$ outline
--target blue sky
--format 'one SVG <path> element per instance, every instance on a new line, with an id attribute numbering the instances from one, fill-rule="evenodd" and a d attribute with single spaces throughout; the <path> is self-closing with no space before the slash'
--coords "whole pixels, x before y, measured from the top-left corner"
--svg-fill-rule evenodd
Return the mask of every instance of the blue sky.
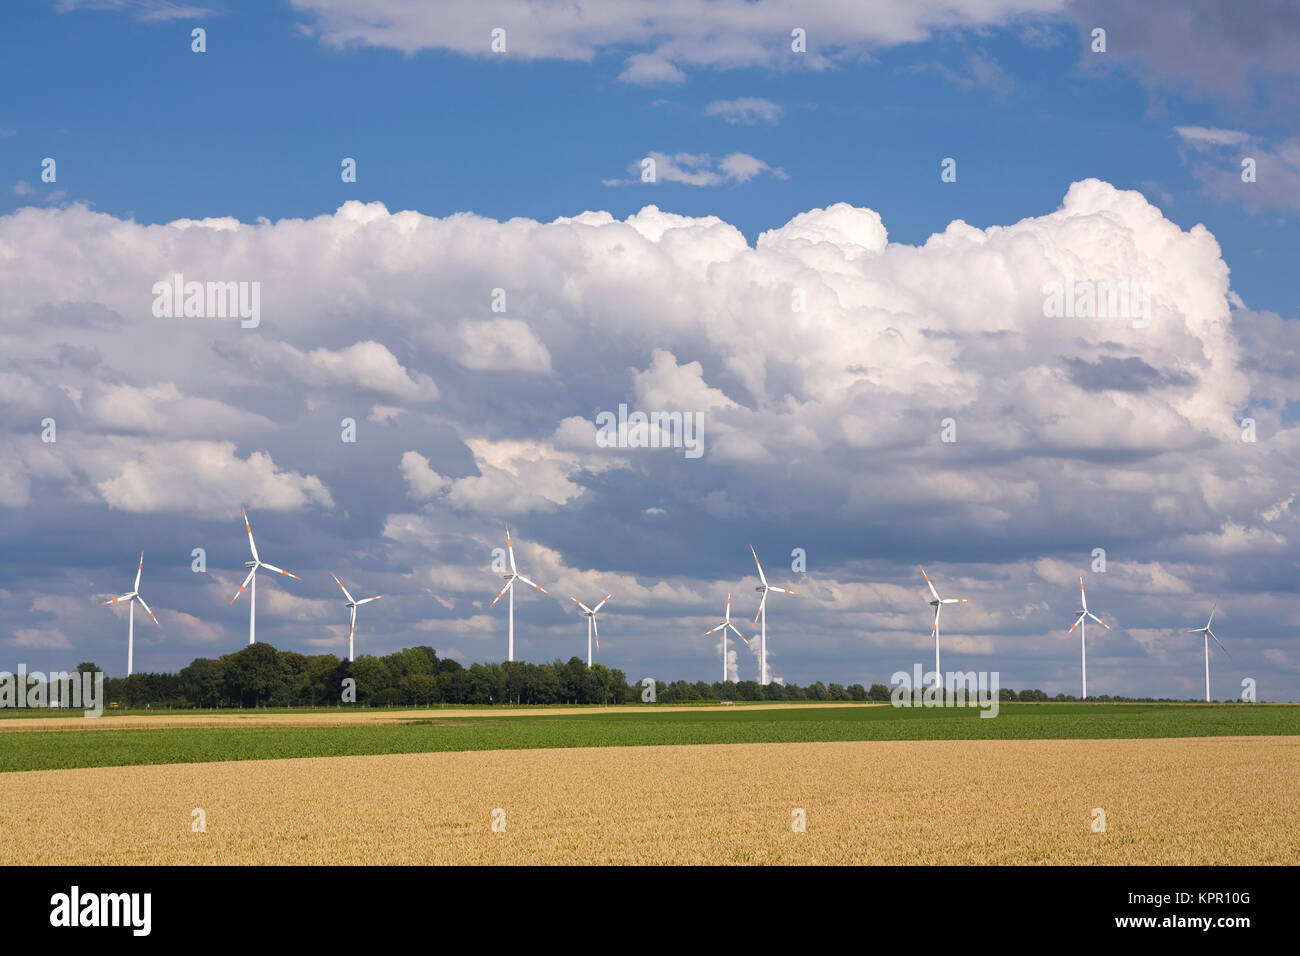
<path id="1" fill-rule="evenodd" d="M 717 653 L 693 634 L 714 623 L 727 590 L 751 592 L 749 541 L 779 570 L 795 546 L 814 554 L 803 612 L 780 606 L 772 669 L 790 681 L 878 681 L 931 656 L 919 561 L 989 610 L 952 623 L 954 665 L 1002 670 L 1004 684 L 1077 692 L 1077 645 L 1061 638 L 1094 546 L 1109 549 L 1114 604 L 1121 627 L 1088 652 L 1093 693 L 1198 694 L 1199 652 L 1172 637 L 1218 597 L 1234 657 L 1215 696 L 1231 696 L 1241 674 L 1260 676 L 1264 695 L 1300 698 L 1292 430 L 1300 164 L 1300 25 L 1288 4 L 1261 3 L 1253 20 L 1206 1 L 1173 23 L 1167 5 L 1044 0 L 720 5 L 616 0 L 577 23 L 560 4 L 528 22 L 502 4 L 226 3 L 189 7 L 160 0 L 33 0 L 8 7 L 0 40 L 0 117 L 0 252 L 11 470 L 0 476 L 9 657 L 40 668 L 91 658 L 116 671 L 126 628 L 93 598 L 123 590 L 142 546 L 164 634 L 137 634 L 137 668 L 166 669 L 239 647 L 247 613 L 221 597 L 244 558 L 239 506 L 246 504 L 266 553 L 309 581 L 291 600 L 274 581 L 259 592 L 259 636 L 282 647 L 342 652 L 330 569 L 356 590 L 395 593 L 360 619 L 380 652 L 426 642 L 463 660 L 501 659 L 505 632 L 486 558 L 510 519 L 541 584 L 616 592 L 601 627 L 611 666 L 702 679 L 717 675 Z M 1104 280 L 1126 264 L 1164 284 L 1161 339 L 1043 329 L 1007 314 L 1034 300 L 1044 265 L 1030 249 Z M 586 450 L 577 424 L 623 401 L 706 411 L 720 456 L 627 461 Z M 150 324 L 143 291 L 169 271 L 264 283 L 269 320 L 260 330 Z M 581 619 L 530 594 L 517 608 L 521 656 L 540 660 L 583 651 Z M 977 440 L 957 463 L 908 446 L 950 411 Z M 754 297 L 766 281 L 814 284 L 811 324 Z M 1213 452 L 1247 412 L 1259 419 L 1268 455 L 1243 462 L 1238 445 Z M 532 226 L 599 210 L 621 223 L 647 206 L 718 227 L 642 214 L 634 225 Z M 336 422 L 350 414 L 362 422 L 364 456 L 338 446 Z M 29 444 L 47 413 L 61 422 L 57 450 Z M 480 307 L 497 284 L 516 297 L 505 320 Z M 142 227 L 225 217 L 258 229 Z M 201 542 L 215 571 L 198 580 L 187 556 Z M 790 53 L 788 26 L 808 23 L 808 54 Z M 634 166 L 658 155 L 661 181 L 641 184 Z M 507 54 L 487 52 L 491 25 L 506 25 Z M 1092 26 L 1108 27 L 1108 52 L 1089 52 Z M 1241 157 L 1258 159 L 1259 182 L 1240 182 Z M 342 158 L 358 160 L 358 182 L 340 182 Z M 40 182 L 45 156 L 57 158 L 57 183 Z M 944 157 L 957 159 L 957 182 L 939 181 Z M 206 29 L 206 53 L 190 51 L 193 27 Z M 971 242 L 954 220 L 988 232 Z"/>
<path id="2" fill-rule="evenodd" d="M 8 15 L 3 73 L 7 88 L 25 90 L 5 105 L 4 178 L 34 181 L 39 157 L 57 153 L 67 196 L 142 222 L 229 215 L 245 220 L 316 216 L 351 197 L 440 216 L 465 209 L 498 219 L 523 216 L 541 220 L 602 208 L 621 218 L 651 202 L 688 216 L 718 215 L 752 238 L 805 209 L 842 200 L 877 209 L 896 241 L 918 243 L 956 217 L 982 227 L 1031 215 L 1059 201 L 1062 185 L 1089 176 L 1142 192 L 1183 228 L 1204 222 L 1218 238 L 1234 271 L 1234 288 L 1254 307 L 1285 311 L 1299 307 L 1286 263 L 1298 242 L 1295 215 L 1253 214 L 1209 196 L 1181 158 L 1176 126 L 1234 126 L 1273 143 L 1295 133 L 1291 108 L 1268 109 L 1266 81 L 1244 97 L 1180 82 L 1168 88 L 1146 82 L 1142 68 L 1120 53 L 1092 54 L 1078 25 L 1067 17 L 1017 21 L 979 32 L 953 30 L 922 42 L 872 50 L 831 69 L 696 69 L 680 84 L 642 86 L 619 81 L 627 49 L 614 47 L 585 62 L 367 47 L 331 48 L 298 29 L 314 18 L 283 3 L 224 4 L 203 15 L 141 20 L 126 3 L 76 6 L 24 1 Z M 669 183 L 612 190 L 601 181 L 624 175 L 627 163 L 655 148 L 720 155 L 744 151 L 786 171 L 789 177 L 712 189 Z M 738 126 L 704 115 L 709 102 L 761 96 L 784 109 L 780 123 Z M 361 173 L 355 186 L 339 182 L 338 160 L 357 157 Z M 959 161 L 958 183 L 940 184 L 937 163 L 949 155 Z M 189 32 L 197 23 L 208 31 L 208 52 L 191 53 Z M 991 75 L 976 76 L 970 58 L 990 64 Z M 3 209 L 23 202 L 9 191 Z"/>

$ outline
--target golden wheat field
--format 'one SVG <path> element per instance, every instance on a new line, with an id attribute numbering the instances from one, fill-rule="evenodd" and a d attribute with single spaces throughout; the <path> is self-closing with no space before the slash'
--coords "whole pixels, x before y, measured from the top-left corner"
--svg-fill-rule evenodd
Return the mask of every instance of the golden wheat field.
<path id="1" fill-rule="evenodd" d="M 1300 736 L 1126 740 L 861 742 L 561 749 L 343 757 L 8 773 L 0 776 L 0 851 L 7 860 L 54 864 L 321 864 L 564 863 L 823 864 L 922 863 L 991 864 L 1294 864 L 1300 862 Z M 1091 830 L 1094 807 L 1106 811 L 1106 832 Z M 206 833 L 191 830 L 195 808 L 205 811 Z M 495 810 L 504 811 L 504 833 L 491 828 Z M 806 833 L 792 828 L 796 810 L 803 810 Z"/>

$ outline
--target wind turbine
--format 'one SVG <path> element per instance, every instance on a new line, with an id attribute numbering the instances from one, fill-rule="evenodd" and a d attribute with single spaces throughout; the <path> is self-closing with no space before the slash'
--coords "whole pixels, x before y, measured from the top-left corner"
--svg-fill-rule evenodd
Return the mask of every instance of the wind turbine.
<path id="1" fill-rule="evenodd" d="M 593 609 L 584 604 L 571 595 L 571 599 L 580 607 L 582 613 L 588 620 L 588 654 L 587 665 L 590 669 L 592 663 L 592 636 L 594 630 L 596 646 L 598 650 L 598 627 L 596 623 L 596 614 L 607 601 L 612 598 L 612 594 L 607 594 L 605 598 Z"/>
<path id="2" fill-rule="evenodd" d="M 939 595 L 923 566 L 919 566 L 934 599 L 928 603 L 934 608 L 934 619 L 932 629 L 932 636 L 934 641 L 935 655 L 935 670 L 937 685 L 941 688 L 944 684 L 940 667 L 940 653 L 938 625 L 942 606 L 946 604 L 969 603 L 968 599 L 942 599 Z"/>
<path id="3" fill-rule="evenodd" d="M 1217 608 L 1217 602 L 1212 608 L 1209 619 L 1204 627 L 1186 630 L 1190 633 L 1202 633 L 1204 641 L 1205 669 L 1205 695 L 1206 703 L 1210 702 L 1209 655 L 1208 641 L 1211 637 L 1230 658 L 1225 648 L 1211 629 L 1213 617 Z"/>
<path id="4" fill-rule="evenodd" d="M 250 588 L 250 646 L 255 642 L 256 576 L 257 569 L 264 567 L 271 571 L 277 572 L 301 581 L 296 575 L 268 563 L 260 561 L 247 515 L 246 509 L 241 509 L 244 517 L 252 556 L 252 560 L 244 562 L 244 566 L 250 569 L 249 573 L 230 602 L 232 605 L 246 588 Z"/>
<path id="5" fill-rule="evenodd" d="M 731 622 L 730 614 L 731 602 L 731 593 L 728 592 L 725 617 L 723 622 L 705 632 L 704 637 L 722 629 L 722 639 L 723 683 L 728 682 L 727 663 L 727 630 L 730 629 L 748 645 L 748 641 Z"/>
<path id="6" fill-rule="evenodd" d="M 507 524 L 506 528 L 507 540 L 507 549 L 510 566 L 510 572 L 501 574 L 507 583 L 490 604 L 489 610 L 509 591 L 508 661 L 513 661 L 514 629 L 514 596 L 513 585 L 516 580 L 520 580 L 545 594 L 549 595 L 549 591 L 533 582 L 518 572 L 515 561 L 510 533 Z"/>
<path id="7" fill-rule="evenodd" d="M 134 605 L 137 600 L 161 630 L 161 626 L 139 592 L 140 581 L 142 572 L 143 552 L 141 552 L 137 573 L 132 591 L 109 601 L 103 602 L 103 606 L 114 604 L 124 601 L 129 601 L 128 659 L 127 677 L 131 676 L 133 672 L 133 643 L 134 621 Z"/>
<path id="8" fill-rule="evenodd" d="M 761 593 L 760 605 L 755 618 L 757 624 L 762 617 L 762 627 L 760 641 L 760 653 L 761 665 L 760 684 L 767 685 L 767 664 L 765 643 L 766 633 L 766 618 L 764 612 L 767 593 L 773 591 L 795 595 L 795 591 L 768 585 L 754 549 L 751 543 L 751 552 L 754 557 L 761 583 L 755 590 Z"/>
<path id="9" fill-rule="evenodd" d="M 1110 626 L 1088 610 L 1087 606 L 1082 577 L 1080 577 L 1081 605 L 1078 618 L 1067 633 L 1072 633 L 1075 627 L 1082 625 L 1081 634 L 1082 691 L 1082 699 L 1087 700 L 1086 669 L 1086 618 L 1090 617 L 1095 621 L 1110 630 Z"/>
<path id="10" fill-rule="evenodd" d="M 382 599 L 383 595 L 376 596 L 356 601 L 339 579 L 331 572 L 332 576 L 347 598 L 346 605 L 350 611 L 349 654 L 349 662 L 354 661 L 354 637 L 356 617 L 356 608 L 361 605 Z"/>

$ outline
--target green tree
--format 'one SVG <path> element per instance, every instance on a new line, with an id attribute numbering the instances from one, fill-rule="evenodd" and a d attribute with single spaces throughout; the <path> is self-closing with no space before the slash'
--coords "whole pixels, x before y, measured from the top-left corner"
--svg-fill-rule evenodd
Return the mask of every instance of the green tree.
<path id="1" fill-rule="evenodd" d="M 438 701 L 453 704 L 465 704 L 473 702 L 474 686 L 470 671 L 457 666 L 457 668 L 441 670 L 438 676 Z"/>
<path id="2" fill-rule="evenodd" d="M 634 699 L 633 690 L 628 684 L 625 673 L 620 669 L 613 669 L 611 673 L 610 684 L 611 702 L 615 704 L 623 704 Z"/>
<path id="3" fill-rule="evenodd" d="M 358 703 L 369 703 L 371 698 L 383 691 L 394 687 L 396 682 L 386 661 L 382 658 L 372 655 L 359 655 L 352 664 L 351 676 L 356 680 L 357 699 Z"/>
<path id="4" fill-rule="evenodd" d="M 341 696 L 341 685 L 335 688 L 335 692 L 331 695 L 331 681 L 340 661 L 334 654 L 312 655 L 307 660 L 306 670 L 298 677 L 298 699 L 303 703 L 312 705 L 331 704 L 337 703 Z"/>
<path id="5" fill-rule="evenodd" d="M 223 703 L 222 691 L 224 683 L 223 665 L 218 661 L 205 658 L 198 658 L 181 670 L 179 675 L 181 692 L 187 700 L 199 707 L 217 707 Z"/>
<path id="6" fill-rule="evenodd" d="M 610 703 L 613 696 L 613 672 L 603 664 L 597 662 L 592 664 L 590 676 L 595 703 L 604 704 Z"/>
<path id="7" fill-rule="evenodd" d="M 266 704 L 282 685 L 284 678 L 279 662 L 279 654 L 272 645 L 265 643 L 255 643 L 233 654 L 223 655 L 221 659 L 223 675 L 223 693 L 230 699 L 246 707 L 255 707 Z"/>
<path id="8" fill-rule="evenodd" d="M 501 703 L 506 701 L 505 688 L 505 675 L 500 664 L 492 663 L 484 665 L 475 663 L 469 668 L 469 676 L 471 684 L 470 702 L 482 704 Z"/>

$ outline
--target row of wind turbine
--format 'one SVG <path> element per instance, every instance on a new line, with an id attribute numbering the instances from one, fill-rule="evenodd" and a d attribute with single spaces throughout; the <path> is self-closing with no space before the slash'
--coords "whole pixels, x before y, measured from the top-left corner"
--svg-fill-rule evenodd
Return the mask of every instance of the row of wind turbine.
<path id="1" fill-rule="evenodd" d="M 256 605 L 256 573 L 263 568 L 300 581 L 300 577 L 260 559 L 246 509 L 242 509 L 252 559 L 244 563 L 250 571 L 229 603 L 234 603 L 247 588 L 250 592 L 249 645 L 255 643 Z M 513 551 L 513 544 L 508 526 L 506 530 L 507 552 L 510 570 L 502 575 L 506 583 L 490 604 L 489 609 L 509 593 L 508 638 L 507 661 L 514 661 L 514 583 L 520 581 L 547 595 L 548 591 L 519 572 Z M 767 685 L 766 624 L 766 603 L 769 591 L 795 595 L 795 591 L 769 584 L 752 543 L 751 550 L 760 583 L 755 589 L 761 596 L 754 623 L 761 623 L 759 650 L 761 683 Z M 139 592 L 144 557 L 142 550 L 133 587 L 130 592 L 104 602 L 104 606 L 126 602 L 129 606 L 127 676 L 133 674 L 134 630 L 134 606 L 138 602 L 161 630 L 161 625 Z M 1067 633 L 1079 628 L 1081 633 L 1081 697 L 1087 699 L 1086 625 L 1089 618 L 1109 630 L 1110 626 L 1088 608 L 1082 575 L 1080 581 L 1080 607 L 1077 618 Z M 928 602 L 934 610 L 932 632 L 935 654 L 935 674 L 941 674 L 939 624 L 942 609 L 944 605 L 970 603 L 966 598 L 942 598 L 922 565 L 920 570 L 933 599 Z M 349 614 L 348 660 L 353 662 L 357 607 L 381 599 L 383 594 L 356 600 L 332 571 L 331 576 L 342 591 Z M 608 594 L 593 608 L 569 595 L 587 621 L 588 638 L 587 663 L 591 667 L 593 642 L 599 647 L 597 614 L 614 595 Z M 731 622 L 731 593 L 728 592 L 724 621 L 705 632 L 706 636 L 722 631 L 723 682 L 728 680 L 727 631 L 732 632 L 749 647 L 749 641 Z M 1205 674 L 1205 700 L 1210 701 L 1209 644 L 1210 638 L 1231 658 L 1226 649 L 1211 627 L 1217 608 L 1216 602 L 1204 627 L 1187 629 L 1187 633 L 1202 633 L 1204 644 Z"/>

